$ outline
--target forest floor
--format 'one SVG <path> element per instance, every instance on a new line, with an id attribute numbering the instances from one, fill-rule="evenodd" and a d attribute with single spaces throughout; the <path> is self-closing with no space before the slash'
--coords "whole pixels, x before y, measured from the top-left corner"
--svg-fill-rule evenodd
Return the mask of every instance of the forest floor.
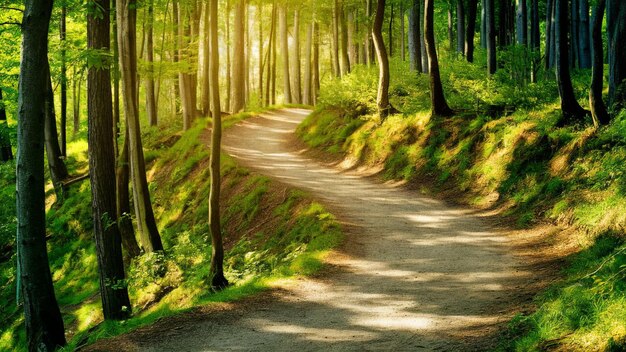
<path id="1" fill-rule="evenodd" d="M 497 343 L 502 328 L 518 312 L 531 310 L 533 296 L 557 277 L 557 270 L 566 251 L 542 241 L 546 234 L 555 232 L 554 228 L 546 226 L 530 230 L 514 230 L 507 226 L 507 220 L 492 211 L 475 209 L 454 205 L 452 200 L 437 200 L 397 183 L 384 183 L 375 176 L 376 170 L 346 169 L 341 162 L 321 158 L 309 152 L 295 141 L 294 130 L 308 114 L 307 110 L 289 109 L 264 114 L 244 121 L 225 131 L 224 150 L 244 166 L 310 193 L 337 215 L 346 233 L 345 243 L 326 259 L 327 267 L 315 276 L 291 281 L 274 290 L 233 303 L 215 304 L 197 309 L 113 339 L 102 340 L 86 349 L 92 351 L 224 351 L 328 351 L 411 350 L 460 351 L 487 350 Z"/>

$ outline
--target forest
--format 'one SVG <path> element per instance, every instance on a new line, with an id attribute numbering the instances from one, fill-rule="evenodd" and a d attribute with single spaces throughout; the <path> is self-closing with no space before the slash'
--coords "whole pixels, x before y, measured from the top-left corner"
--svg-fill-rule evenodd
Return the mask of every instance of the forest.
<path id="1" fill-rule="evenodd" d="M 447 351 L 626 351 L 626 81 L 626 1 L 613 0 L 0 0 L 0 317 L 0 350 L 5 351 L 249 351 L 346 351 L 350 350 Z"/>

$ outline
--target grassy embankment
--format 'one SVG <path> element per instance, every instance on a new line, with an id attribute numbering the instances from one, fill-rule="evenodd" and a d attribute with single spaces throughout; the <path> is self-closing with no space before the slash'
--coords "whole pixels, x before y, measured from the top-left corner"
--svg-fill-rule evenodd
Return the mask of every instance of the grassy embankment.
<path id="1" fill-rule="evenodd" d="M 224 204 L 222 208 L 226 256 L 226 277 L 235 285 L 219 293 L 209 292 L 207 281 L 211 249 L 208 224 L 209 164 L 209 120 L 200 118 L 189 131 L 182 134 L 180 121 L 164 121 L 158 129 L 145 129 L 145 154 L 148 165 L 148 174 L 155 212 L 166 253 L 144 255 L 133 261 L 128 270 L 128 284 L 134 313 L 132 318 L 123 322 L 102 323 L 98 287 L 97 264 L 93 239 L 89 180 L 75 186 L 70 197 L 61 204 L 55 204 L 53 190 L 48 187 L 48 247 L 56 294 L 63 313 L 69 343 L 68 350 L 97 339 L 116 335 L 153 322 L 162 317 L 178 313 L 199 305 L 235 300 L 270 287 L 293 276 L 310 274 L 319 269 L 325 254 L 341 240 L 341 232 L 333 216 L 318 203 L 312 201 L 302 192 L 290 189 L 238 166 L 224 154 L 222 163 Z M 0 190 L 3 205 L 0 209 L 0 246 L 3 258 L 0 262 L 0 316 L 5 317 L 0 324 L 0 350 L 23 350 L 25 346 L 24 325 L 20 307 L 15 303 L 15 253 L 14 246 L 15 226 L 14 164 L 1 165 Z M 86 136 L 84 132 L 69 143 L 67 163 L 73 175 L 87 172 Z M 251 114 L 245 114 L 226 118 L 226 127 Z"/>
<path id="2" fill-rule="evenodd" d="M 462 195 L 463 202 L 481 207 L 493 207 L 514 219 L 514 225 L 523 229 L 547 221 L 574 230 L 571 240 L 580 245 L 580 251 L 568 258 L 568 266 L 563 269 L 563 280 L 536 297 L 537 311 L 517 316 L 504 334 L 500 348 L 504 350 L 540 350 L 555 346 L 567 350 L 616 350 L 626 348 L 626 256 L 624 242 L 626 195 L 626 112 L 621 112 L 608 127 L 593 128 L 590 119 L 575 126 L 556 127 L 560 116 L 557 88 L 553 79 L 542 78 L 539 84 L 524 84 L 515 76 L 516 68 L 508 63 L 491 80 L 485 76 L 484 55 L 479 55 L 477 65 L 443 57 L 442 75 L 449 104 L 460 112 L 450 118 L 430 117 L 428 77 L 410 74 L 406 63 L 392 62 L 391 86 L 392 104 L 404 113 L 381 122 L 375 113 L 377 71 L 359 67 L 341 81 L 330 82 L 323 87 L 319 107 L 298 129 L 299 136 L 309 145 L 351 160 L 355 165 L 383 166 L 382 176 L 386 179 L 405 180 L 415 187 L 425 187 L 429 192 Z M 585 107 L 589 77 L 588 72 L 575 72 L 574 83 L 578 98 Z"/>

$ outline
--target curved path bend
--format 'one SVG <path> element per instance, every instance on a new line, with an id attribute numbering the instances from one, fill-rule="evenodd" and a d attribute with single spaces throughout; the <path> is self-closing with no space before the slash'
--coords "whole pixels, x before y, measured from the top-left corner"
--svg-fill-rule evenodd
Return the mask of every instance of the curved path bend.
<path id="1" fill-rule="evenodd" d="M 497 328 L 510 317 L 512 303 L 520 300 L 518 290 L 530 276 L 512 254 L 505 235 L 492 227 L 472 209 L 453 207 L 415 192 L 385 184 L 322 164 L 304 156 L 292 147 L 293 132 L 310 111 L 288 108 L 249 119 L 226 131 L 223 149 L 245 166 L 290 185 L 307 191 L 339 214 L 342 222 L 350 225 L 346 242 L 328 261 L 331 266 L 318 277 L 300 280 L 261 305 L 252 305 L 243 313 L 200 321 L 174 335 L 140 346 L 141 351 L 357 351 L 459 351 L 488 349 L 495 341 Z"/>

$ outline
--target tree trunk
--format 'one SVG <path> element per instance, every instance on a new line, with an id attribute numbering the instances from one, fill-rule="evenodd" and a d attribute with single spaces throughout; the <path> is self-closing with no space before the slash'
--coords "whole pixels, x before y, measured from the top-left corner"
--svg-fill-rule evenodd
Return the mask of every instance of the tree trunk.
<path id="1" fill-rule="evenodd" d="M 225 288 L 229 284 L 227 280 L 224 276 L 223 267 L 224 253 L 220 221 L 220 188 L 221 184 L 220 171 L 221 135 L 222 131 L 219 86 L 219 53 L 217 17 L 218 17 L 218 0 L 210 0 L 210 14 L 211 18 L 210 39 L 211 61 L 210 59 L 211 82 L 212 86 L 211 91 L 213 124 L 211 146 L 210 171 L 211 185 L 209 199 L 209 224 L 211 232 L 212 244 L 212 253 L 210 273 L 211 273 L 211 285 L 213 289 L 220 289 Z"/>
<path id="2" fill-rule="evenodd" d="M 147 39 L 146 48 L 147 68 L 145 84 L 146 94 L 146 111 L 148 116 L 149 126 L 157 126 L 157 110 L 155 93 L 154 72 L 154 55 L 153 32 L 154 16 L 153 5 L 153 1 L 149 0 L 147 5 L 148 19 L 147 17 L 146 33 Z"/>
<path id="3" fill-rule="evenodd" d="M 485 0 L 486 24 L 486 31 L 487 53 L 487 61 L 488 73 L 491 75 L 495 74 L 497 69 L 496 52 L 496 38 L 495 17 L 494 0 Z"/>
<path id="4" fill-rule="evenodd" d="M 412 0 L 412 6 L 409 13 L 409 49 L 410 65 L 411 69 L 418 72 L 422 72 L 421 44 L 421 40 L 420 13 L 420 4 L 421 0 Z"/>
<path id="5" fill-rule="evenodd" d="M 66 53 L 66 13 L 67 9 L 64 4 L 61 9 L 60 28 L 61 54 L 61 79 L 60 83 L 61 93 L 61 110 L 60 130 L 61 143 L 60 141 L 61 154 L 63 157 L 67 157 L 67 76 Z"/>
<path id="6" fill-rule="evenodd" d="M 466 60 L 470 63 L 474 61 L 474 40 L 476 28 L 477 10 L 478 0 L 469 0 L 468 5 L 467 28 L 465 40 L 465 54 Z"/>
<path id="7" fill-rule="evenodd" d="M 265 106 L 269 106 L 271 102 L 271 91 L 272 75 L 273 59 L 272 54 L 274 47 L 276 27 L 276 5 L 274 0 L 272 5 L 271 18 L 271 22 L 269 38 L 267 53 L 266 61 L 267 71 L 266 92 L 265 97 Z"/>
<path id="8" fill-rule="evenodd" d="M 283 80 L 284 102 L 286 104 L 291 104 L 292 102 L 291 92 L 290 75 L 289 54 L 288 41 L 287 14 L 287 9 L 285 6 L 281 6 L 279 16 L 279 22 L 281 41 L 281 51 L 283 58 Z"/>
<path id="9" fill-rule="evenodd" d="M 579 38 L 580 41 L 579 46 L 579 62 L 580 68 L 584 69 L 588 69 L 592 67 L 591 57 L 590 40 L 590 29 L 589 6 L 589 0 L 580 0 L 579 9 L 579 17 L 580 21 Z"/>
<path id="10" fill-rule="evenodd" d="M 333 70 L 335 77 L 341 77 L 341 73 L 339 57 L 339 0 L 334 0 L 333 14 L 332 33 L 333 36 L 332 41 L 332 50 L 331 54 L 332 58 Z"/>
<path id="11" fill-rule="evenodd" d="M 245 107 L 244 68 L 245 55 L 244 50 L 245 45 L 244 34 L 245 2 L 244 0 L 236 0 L 235 5 L 234 37 L 233 40 L 233 55 L 231 75 L 232 86 L 230 103 L 231 103 L 230 111 L 235 114 L 243 111 Z"/>
<path id="12" fill-rule="evenodd" d="M 304 71 L 303 104 L 308 105 L 312 105 L 313 101 L 312 96 L 312 51 L 313 42 L 314 22 L 311 22 L 307 29 L 307 35 L 305 47 L 305 64 Z"/>
<path id="13" fill-rule="evenodd" d="M 400 45 L 402 61 L 406 61 L 406 45 L 405 14 L 404 3 L 400 3 L 400 11 L 401 33 L 401 45 Z"/>
<path id="14" fill-rule="evenodd" d="M 129 133 L 127 124 L 126 122 L 124 142 L 119 156 L 118 156 L 116 168 L 116 205 L 117 203 L 116 213 L 123 247 L 126 252 L 127 258 L 131 259 L 139 256 L 141 251 L 136 239 L 131 216 L 129 184 L 130 179 L 129 156 Z"/>
<path id="15" fill-rule="evenodd" d="M 610 39 L 609 46 L 609 107 L 616 112 L 623 108 L 626 101 L 626 67 L 626 45 L 623 44 L 626 40 L 626 4 L 624 1 L 612 0 L 607 0 L 607 8 L 610 4 L 610 14 L 611 20 L 607 22 Z"/>
<path id="16" fill-rule="evenodd" d="M 464 55 L 466 33 L 465 32 L 465 11 L 464 0 L 457 0 L 457 52 Z"/>
<path id="17" fill-rule="evenodd" d="M 371 66 L 375 63 L 375 51 L 371 32 L 373 11 L 373 0 L 366 0 L 366 13 L 367 21 L 366 40 L 366 50 L 367 64 Z"/>
<path id="18" fill-rule="evenodd" d="M 516 24 L 517 44 L 526 46 L 528 43 L 528 23 L 527 4 L 527 0 L 517 0 L 517 15 Z"/>
<path id="19" fill-rule="evenodd" d="M 447 22 L 448 28 L 447 26 L 448 31 L 449 51 L 452 53 L 454 50 L 454 23 L 453 6 L 451 2 L 452 1 L 448 1 Z"/>
<path id="20" fill-rule="evenodd" d="M 117 6 L 118 40 L 120 52 L 120 66 L 122 77 L 122 85 L 124 105 L 124 110 L 127 121 L 129 137 L 129 150 L 130 172 L 133 187 L 134 204 L 138 230 L 144 251 L 148 253 L 156 251 L 163 250 L 163 247 L 154 216 L 146 176 L 145 163 L 142 144 L 138 110 L 136 103 L 137 77 L 136 44 L 135 34 L 136 30 L 136 3 L 132 0 L 117 0 Z"/>
<path id="21" fill-rule="evenodd" d="M 125 276 L 121 244 L 121 237 L 117 223 L 115 171 L 115 157 L 113 145 L 114 138 L 110 68 L 105 64 L 102 68 L 90 67 L 88 73 L 88 127 L 89 162 L 95 242 L 98 261 L 100 282 L 100 294 L 102 302 L 103 314 L 105 319 L 121 320 L 130 317 L 131 308 L 127 288 L 124 282 Z M 89 49 L 108 52 L 110 43 L 110 16 L 94 16 L 88 14 L 87 36 Z M 96 0 L 95 4 L 105 13 L 109 13 L 110 0 Z"/>
<path id="22" fill-rule="evenodd" d="M 561 107 L 565 124 L 570 120 L 575 120 L 583 118 L 587 113 L 579 104 L 575 97 L 570 75 L 569 64 L 568 31 L 568 0 L 555 0 L 555 13 L 556 17 L 555 36 L 557 49 L 556 54 L 556 72 L 557 82 L 561 99 Z"/>
<path id="23" fill-rule="evenodd" d="M 51 179 L 57 196 L 57 200 L 61 200 L 65 197 L 62 182 L 69 177 L 69 174 L 63 158 L 59 144 L 54 106 L 54 98 L 52 84 L 50 75 L 49 64 L 46 64 L 46 66 L 48 77 L 48 88 L 46 94 L 45 127 L 44 125 L 46 152 Z"/>
<path id="24" fill-rule="evenodd" d="M 226 77 L 231 77 L 232 75 L 231 36 L 231 0 L 226 0 L 226 15 L 224 19 L 225 23 L 225 31 L 226 41 L 225 45 L 226 53 Z M 225 108 L 224 106 L 225 111 L 230 112 L 231 106 L 232 82 L 231 78 L 226 80 Z"/>
<path id="25" fill-rule="evenodd" d="M 351 64 L 349 59 L 348 50 L 348 42 L 347 25 L 343 5 L 343 1 L 339 0 L 339 23 L 341 27 L 341 46 L 340 50 L 341 58 L 341 75 L 344 76 L 351 72 Z"/>
<path id="26" fill-rule="evenodd" d="M 183 113 L 183 126 L 184 130 L 188 130 L 191 126 L 193 121 L 193 116 L 195 108 L 192 103 L 192 100 L 190 88 L 191 88 L 190 77 L 188 73 L 188 67 L 179 71 L 178 76 L 180 96 Z M 189 25 L 190 20 L 186 14 L 188 12 L 182 5 L 179 9 L 177 22 L 178 34 L 177 38 L 178 48 L 178 58 L 179 62 L 184 61 L 189 65 L 189 59 L 188 55 L 190 49 L 188 41 L 184 38 L 189 38 L 189 34 L 190 30 Z"/>
<path id="27" fill-rule="evenodd" d="M 389 24 L 388 33 L 389 43 L 388 41 L 389 47 L 389 58 L 393 58 L 394 46 L 393 33 L 394 33 L 393 29 L 394 17 L 395 16 L 394 9 L 394 4 L 392 3 L 390 7 L 390 13 Z"/>
<path id="28" fill-rule="evenodd" d="M 0 162 L 6 162 L 13 159 L 13 155 L 12 150 L 9 133 L 7 118 L 4 101 L 2 94 L 2 89 L 0 89 Z"/>
<path id="29" fill-rule="evenodd" d="M 17 211 L 17 250 L 18 302 L 23 299 L 25 329 L 29 351 L 52 351 L 65 344 L 64 325 L 55 296 L 49 265 L 46 243 L 45 195 L 44 164 L 44 134 L 46 99 L 49 89 L 49 72 L 47 55 L 49 23 L 52 9 L 52 1 L 40 1 L 26 0 L 22 25 L 22 55 L 19 80 L 18 120 L 17 177 L 16 187 Z"/>
<path id="30" fill-rule="evenodd" d="M 389 68 L 389 59 L 386 50 L 382 33 L 382 29 L 384 17 L 385 6 L 386 0 L 378 0 L 373 27 L 372 34 L 377 55 L 379 70 L 379 79 L 377 101 L 378 111 L 381 119 L 384 119 L 394 111 L 394 110 L 389 101 L 389 93 L 388 95 L 390 77 Z"/>
<path id="31" fill-rule="evenodd" d="M 207 117 L 210 112 L 210 91 L 209 68 L 209 64 L 210 58 L 208 38 L 209 38 L 209 23 L 208 4 L 205 2 L 203 6 L 203 11 L 202 15 L 204 24 L 202 60 L 201 85 L 201 102 L 202 114 Z"/>
<path id="32" fill-rule="evenodd" d="M 73 134 L 75 135 L 79 132 L 80 126 L 80 104 L 81 78 L 78 74 L 76 70 L 76 66 L 74 66 L 73 73 L 72 93 L 73 105 Z"/>
<path id="33" fill-rule="evenodd" d="M 602 28 L 604 12 L 606 7 L 606 0 L 599 0 L 594 10 L 592 39 L 593 51 L 592 61 L 593 63 L 591 84 L 589 96 L 590 108 L 593 120 L 596 126 L 609 124 L 610 118 L 602 96 L 604 75 L 604 52 L 602 38 Z"/>
<path id="34" fill-rule="evenodd" d="M 435 41 L 434 28 L 434 0 L 425 0 L 425 25 L 424 29 L 426 46 L 428 54 L 430 73 L 431 110 L 433 115 L 440 116 L 450 116 L 453 112 L 448 105 L 445 98 L 441 81 Z"/>
<path id="35" fill-rule="evenodd" d="M 425 41 L 425 33 L 423 33 L 420 36 L 421 55 L 422 59 L 422 72 L 425 73 L 429 73 L 429 64 L 427 51 Z M 420 13 L 419 20 L 420 28 L 424 29 L 424 18 L 425 10 L 423 6 Z M 424 0 L 423 3 L 425 4 Z"/>
<path id="36" fill-rule="evenodd" d="M 482 48 L 486 50 L 487 48 L 487 15 L 486 7 L 487 5 L 487 0 L 481 0 L 481 17 L 480 38 L 480 43 Z"/>
<path id="37" fill-rule="evenodd" d="M 258 98 L 261 105 L 263 106 L 264 98 L 264 77 L 265 65 L 269 64 L 264 51 L 264 38 L 263 27 L 264 25 L 263 4 L 259 3 L 257 10 L 257 14 L 258 32 L 259 59 L 258 74 L 259 79 L 258 90 Z"/>
<path id="38" fill-rule="evenodd" d="M 575 68 L 579 63 L 579 48 L 578 46 L 580 42 L 579 35 L 580 24 L 579 15 L 578 0 L 571 0 L 570 10 L 569 33 L 569 41 L 570 51 L 569 49 L 570 67 Z"/>
<path id="39" fill-rule="evenodd" d="M 530 30 L 530 46 L 533 53 L 532 58 L 531 81 L 533 83 L 537 83 L 538 79 L 538 73 L 541 62 L 539 57 L 541 52 L 540 45 L 540 34 L 539 11 L 538 0 L 531 0 Z"/>
<path id="40" fill-rule="evenodd" d="M 546 70 L 554 68 L 556 57 L 556 43 L 555 32 L 556 20 L 555 16 L 556 8 L 556 0 L 547 0 L 547 8 L 546 31 L 547 35 L 546 44 Z"/>
<path id="41" fill-rule="evenodd" d="M 300 10 L 296 9 L 294 12 L 293 44 L 293 82 L 292 89 L 293 87 L 292 95 L 294 103 L 299 104 L 302 102 L 301 77 L 301 64 L 300 37 Z"/>
<path id="42" fill-rule="evenodd" d="M 319 24 L 316 22 L 314 22 L 313 29 L 313 51 L 312 74 L 312 101 L 313 105 L 316 105 L 320 89 L 320 70 L 319 63 L 320 41 L 320 37 Z"/>

